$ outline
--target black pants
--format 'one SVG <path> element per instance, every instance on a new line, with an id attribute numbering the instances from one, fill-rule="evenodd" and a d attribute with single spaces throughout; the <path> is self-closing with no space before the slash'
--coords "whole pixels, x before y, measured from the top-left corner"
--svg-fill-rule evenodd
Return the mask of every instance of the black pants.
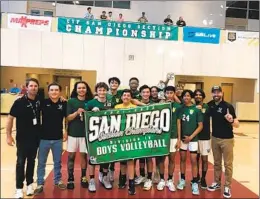
<path id="1" fill-rule="evenodd" d="M 27 142 L 21 141 L 17 141 L 17 145 L 16 143 L 17 149 L 17 153 L 16 172 L 16 188 L 18 189 L 22 189 L 24 180 L 26 177 L 27 186 L 33 183 L 33 179 L 35 163 L 35 159 L 36 157 L 39 144 L 39 141 L 37 140 L 32 140 L 31 142 L 25 141 Z M 25 163 L 27 159 L 27 163 L 26 172 L 25 169 Z"/>

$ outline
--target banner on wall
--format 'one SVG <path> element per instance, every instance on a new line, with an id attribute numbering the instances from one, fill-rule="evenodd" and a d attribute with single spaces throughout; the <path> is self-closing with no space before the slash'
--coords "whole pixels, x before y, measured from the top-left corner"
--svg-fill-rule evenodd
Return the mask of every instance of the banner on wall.
<path id="1" fill-rule="evenodd" d="M 220 29 L 214 28 L 208 28 L 190 27 L 183 27 L 183 41 L 186 42 L 206 43 L 213 44 L 219 44 L 220 42 Z"/>
<path id="2" fill-rule="evenodd" d="M 51 31 L 52 17 L 38 16 L 34 16 L 19 14 L 8 14 L 8 21 L 7 26 L 8 28 L 17 29 L 37 30 L 41 31 L 45 31 L 49 32 Z"/>
<path id="3" fill-rule="evenodd" d="M 71 33 L 82 34 L 97 35 L 128 38 L 149 39 L 172 40 L 178 40 L 178 27 L 176 26 L 157 25 L 153 24 L 146 24 L 126 22 L 103 21 L 97 20 L 91 20 L 71 18 L 62 18 L 58 17 L 58 32 Z"/>
<path id="4" fill-rule="evenodd" d="M 259 32 L 254 32 L 236 31 L 232 31 L 226 30 L 226 43 L 243 44 L 245 44 L 251 46 L 255 46 L 259 45 Z"/>
<path id="5" fill-rule="evenodd" d="M 158 104 L 134 108 L 115 110 L 117 109 L 95 112 L 87 112 L 85 115 L 86 137 L 89 156 L 91 164 L 97 164 L 146 157 L 162 156 L 169 154 L 170 135 L 171 127 L 171 118 L 172 112 L 170 103 L 163 104 Z"/>

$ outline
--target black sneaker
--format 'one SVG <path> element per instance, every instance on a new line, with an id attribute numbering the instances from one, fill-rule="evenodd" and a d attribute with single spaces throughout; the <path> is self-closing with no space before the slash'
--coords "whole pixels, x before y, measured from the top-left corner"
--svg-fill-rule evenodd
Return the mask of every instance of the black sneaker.
<path id="1" fill-rule="evenodd" d="M 72 189 L 70 190 L 74 189 L 74 181 L 68 181 L 67 185 L 67 189 Z"/>
<path id="2" fill-rule="evenodd" d="M 36 189 L 34 190 L 34 194 L 37 195 L 43 192 L 43 185 L 38 185 Z"/>
<path id="3" fill-rule="evenodd" d="M 136 193 L 135 189 L 135 185 L 133 184 L 134 185 L 129 185 L 129 187 L 128 191 L 129 195 L 135 195 Z"/>
<path id="4" fill-rule="evenodd" d="M 84 188 L 88 188 L 88 181 L 86 177 L 82 177 L 81 180 L 81 187 Z"/>
<path id="5" fill-rule="evenodd" d="M 205 179 L 201 178 L 201 180 L 200 185 L 202 189 L 207 189 L 207 184 Z"/>
<path id="6" fill-rule="evenodd" d="M 223 194 L 224 198 L 231 198 L 231 189 L 228 187 L 224 187 L 224 193 Z"/>
<path id="7" fill-rule="evenodd" d="M 119 189 L 124 189 L 126 186 L 126 179 L 122 177 L 120 178 L 119 179 L 119 184 L 118 185 Z"/>
<path id="8" fill-rule="evenodd" d="M 213 183 L 211 183 L 213 184 L 209 186 L 208 185 L 207 190 L 212 192 L 217 190 L 220 189 L 221 189 L 221 185 L 215 182 Z"/>

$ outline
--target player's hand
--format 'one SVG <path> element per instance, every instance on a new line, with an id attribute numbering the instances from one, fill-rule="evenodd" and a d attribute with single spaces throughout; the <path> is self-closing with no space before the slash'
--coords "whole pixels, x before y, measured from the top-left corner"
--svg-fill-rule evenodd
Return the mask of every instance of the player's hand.
<path id="1" fill-rule="evenodd" d="M 9 146 L 14 146 L 15 144 L 15 142 L 12 136 L 7 136 L 7 137 L 6 141 Z"/>
<path id="2" fill-rule="evenodd" d="M 92 110 L 93 112 L 97 112 L 100 111 L 98 107 L 94 107 Z"/>
<path id="3" fill-rule="evenodd" d="M 191 141 L 190 137 L 188 136 L 184 136 L 184 138 L 183 142 L 187 144 Z"/>
<path id="4" fill-rule="evenodd" d="M 197 105 L 196 108 L 201 110 L 202 108 L 202 106 L 201 105 Z"/>
<path id="5" fill-rule="evenodd" d="M 64 131 L 63 136 L 63 142 L 66 142 L 68 138 L 68 136 L 67 131 Z"/>
<path id="6" fill-rule="evenodd" d="M 85 113 L 85 110 L 81 108 L 80 107 L 77 111 L 78 116 L 79 115 L 83 113 L 84 111 Z"/>
<path id="7" fill-rule="evenodd" d="M 229 113 L 229 108 L 227 108 L 227 114 L 224 116 L 227 121 L 231 123 L 232 123 L 234 119 L 233 120 L 233 116 Z"/>
<path id="8" fill-rule="evenodd" d="M 178 150 L 180 148 L 181 142 L 178 138 L 176 145 L 175 144 L 175 149 Z"/>
<path id="9" fill-rule="evenodd" d="M 65 97 L 61 96 L 60 99 L 61 102 L 67 102 L 67 99 Z"/>

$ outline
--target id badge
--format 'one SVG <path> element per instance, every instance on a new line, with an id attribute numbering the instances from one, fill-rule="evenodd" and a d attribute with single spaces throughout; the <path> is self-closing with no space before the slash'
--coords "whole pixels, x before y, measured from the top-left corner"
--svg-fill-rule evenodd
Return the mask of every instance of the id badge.
<path id="1" fill-rule="evenodd" d="M 35 117 L 33 120 L 33 125 L 37 125 L 37 119 Z"/>

